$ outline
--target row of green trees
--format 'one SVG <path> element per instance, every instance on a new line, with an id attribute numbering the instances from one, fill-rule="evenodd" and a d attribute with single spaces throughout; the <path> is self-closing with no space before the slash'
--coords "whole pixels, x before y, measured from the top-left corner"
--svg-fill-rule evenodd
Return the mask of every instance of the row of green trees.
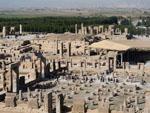
<path id="1" fill-rule="evenodd" d="M 19 24 L 22 24 L 23 26 L 23 30 L 27 32 L 46 32 L 61 33 L 68 32 L 66 31 L 75 32 L 75 24 L 81 25 L 79 24 L 84 23 L 85 26 L 92 25 L 98 25 L 105 24 L 103 25 L 110 24 L 117 24 L 118 19 L 116 18 L 118 17 L 38 17 L 36 18 L 0 18 L 0 29 L 2 29 L 2 26 L 16 26 L 17 31 L 19 28 Z M 79 25 L 78 27 L 80 27 Z"/>
<path id="2" fill-rule="evenodd" d="M 25 18 L 0 18 L 0 30 L 2 30 L 2 27 L 5 26 L 7 27 L 14 26 L 17 28 L 15 29 L 19 31 L 19 25 L 22 24 L 23 26 L 23 31 L 28 32 L 33 32 L 58 33 L 62 33 L 70 31 L 71 32 L 75 32 L 75 24 L 78 24 L 78 28 L 80 28 L 80 24 L 83 23 L 84 23 L 84 26 L 95 25 L 103 25 L 107 26 L 113 24 L 117 26 L 115 27 L 119 27 L 123 32 L 125 27 L 129 29 L 129 33 L 134 34 L 145 34 L 145 31 L 142 29 L 136 29 L 136 27 L 132 25 L 132 22 L 128 19 L 124 19 L 118 26 L 118 17 L 113 16 L 111 17 L 107 17 L 101 16 L 99 17 L 43 17 Z M 143 23 L 146 21 L 142 21 L 144 22 L 140 24 L 149 25 L 150 25 L 150 21 L 148 17 L 146 23 Z"/>

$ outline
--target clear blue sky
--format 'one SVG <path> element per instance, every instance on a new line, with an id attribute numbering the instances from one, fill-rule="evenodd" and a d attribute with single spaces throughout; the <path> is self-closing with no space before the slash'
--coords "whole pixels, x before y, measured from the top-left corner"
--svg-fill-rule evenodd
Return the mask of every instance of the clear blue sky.
<path id="1" fill-rule="evenodd" d="M 127 8 L 125 7 L 132 8 L 130 7 L 134 8 L 132 7 L 141 8 L 150 8 L 150 0 L 0 0 L 0 8 L 6 8 L 4 9 L 13 8 L 23 8 L 21 7 L 28 8 L 43 8 L 47 7 L 52 8 L 86 8 L 103 7 L 120 7 Z"/>

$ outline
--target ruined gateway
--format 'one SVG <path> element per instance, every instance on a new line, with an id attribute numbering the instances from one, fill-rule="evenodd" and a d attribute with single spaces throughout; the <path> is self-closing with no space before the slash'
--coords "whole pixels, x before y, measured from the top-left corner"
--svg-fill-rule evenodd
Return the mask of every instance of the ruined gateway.
<path id="1" fill-rule="evenodd" d="M 128 29 L 125 29 L 123 34 L 119 28 L 116 29 L 112 24 L 107 28 L 100 26 L 93 26 L 85 27 L 81 23 L 81 29 L 77 29 L 77 25 L 75 25 L 75 33 L 51 34 L 38 35 L 23 33 L 22 29 L 22 25 L 20 25 L 20 31 L 17 33 L 20 35 L 15 38 L 12 37 L 8 39 L 9 35 L 5 32 L 8 30 L 4 26 L 0 42 L 0 113 L 73 113 L 150 113 L 150 93 L 149 89 L 150 77 L 150 39 L 134 39 L 128 40 L 126 36 L 128 35 Z M 15 28 L 11 26 L 10 33 L 16 33 Z"/>

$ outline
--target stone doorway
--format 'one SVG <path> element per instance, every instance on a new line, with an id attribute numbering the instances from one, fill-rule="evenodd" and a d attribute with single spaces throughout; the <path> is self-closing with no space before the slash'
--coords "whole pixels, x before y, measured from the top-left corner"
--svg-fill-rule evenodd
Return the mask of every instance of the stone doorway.
<path id="1" fill-rule="evenodd" d="M 109 71 L 112 72 L 113 72 L 114 68 L 114 58 L 110 57 L 109 60 Z"/>

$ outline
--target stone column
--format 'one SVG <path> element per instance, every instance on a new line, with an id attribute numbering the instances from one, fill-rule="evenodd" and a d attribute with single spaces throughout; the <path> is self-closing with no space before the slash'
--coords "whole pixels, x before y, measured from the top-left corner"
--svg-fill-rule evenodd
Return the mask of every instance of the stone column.
<path id="1" fill-rule="evenodd" d="M 52 92 L 50 92 L 46 94 L 44 98 L 44 111 L 47 113 L 53 113 L 52 108 Z"/>
<path id="2" fill-rule="evenodd" d="M 115 55 L 114 58 L 114 72 L 116 69 L 116 60 L 117 60 Z"/>
<path id="3" fill-rule="evenodd" d="M 11 69 L 12 83 L 12 92 L 17 93 L 18 93 L 18 86 L 19 88 L 18 83 L 19 85 L 18 81 L 19 83 L 19 78 L 17 73 L 16 70 Z"/>
<path id="4" fill-rule="evenodd" d="M 92 30 L 91 26 L 88 26 L 89 35 L 90 33 L 92 35 L 93 34 L 93 30 Z"/>
<path id="5" fill-rule="evenodd" d="M 83 70 L 81 68 L 80 70 L 80 76 L 83 76 L 84 74 Z"/>
<path id="6" fill-rule="evenodd" d="M 50 72 L 53 72 L 53 64 L 52 60 L 48 61 L 50 62 Z"/>
<path id="7" fill-rule="evenodd" d="M 62 68 L 61 67 L 61 63 L 62 62 L 58 61 L 58 69 Z"/>
<path id="8" fill-rule="evenodd" d="M 71 42 L 68 42 L 67 55 L 69 58 L 71 55 Z"/>
<path id="9" fill-rule="evenodd" d="M 78 34 L 82 34 L 82 30 L 80 28 L 78 31 Z"/>
<path id="10" fill-rule="evenodd" d="M 45 68 L 44 70 L 45 66 L 45 65 L 43 61 L 42 60 L 41 58 L 40 61 L 40 68 L 41 78 L 45 78 Z"/>
<path id="11" fill-rule="evenodd" d="M 22 32 L 22 25 L 20 23 L 19 29 L 19 33 L 21 36 Z"/>
<path id="12" fill-rule="evenodd" d="M 87 35 L 87 27 L 84 27 L 84 35 Z"/>
<path id="13" fill-rule="evenodd" d="M 64 57 L 63 56 L 63 42 L 61 42 L 60 45 L 60 58 Z"/>
<path id="14" fill-rule="evenodd" d="M 75 24 L 75 34 L 78 34 L 78 31 L 77 24 Z"/>
<path id="15" fill-rule="evenodd" d="M 100 33 L 99 32 L 99 28 L 97 26 L 96 28 L 96 34 Z"/>
<path id="16" fill-rule="evenodd" d="M 31 97 L 31 92 L 29 88 L 27 90 L 27 99 L 28 101 Z"/>
<path id="17" fill-rule="evenodd" d="M 15 34 L 15 27 L 10 27 L 10 32 L 8 33 L 12 34 Z"/>
<path id="18" fill-rule="evenodd" d="M 2 76 L 1 80 L 2 78 L 3 90 L 7 91 L 6 90 L 6 86 L 4 86 L 5 82 L 5 75 L 6 69 L 5 71 L 2 75 L 1 78 Z"/>
<path id="19" fill-rule="evenodd" d="M 12 78 L 11 69 L 9 68 L 8 72 L 7 72 L 9 76 L 10 74 L 9 78 L 9 82 L 7 91 L 10 92 L 12 92 Z"/>
<path id="20" fill-rule="evenodd" d="M 125 28 L 124 30 L 124 34 L 127 35 L 128 35 L 128 28 Z"/>
<path id="21" fill-rule="evenodd" d="M 53 59 L 52 62 L 52 70 L 55 71 L 56 69 L 55 59 Z"/>
<path id="22" fill-rule="evenodd" d="M 23 100 L 22 99 L 22 90 L 19 90 L 19 101 Z"/>
<path id="23" fill-rule="evenodd" d="M 58 54 L 58 45 L 59 41 L 57 39 L 56 41 L 56 54 Z"/>
<path id="24" fill-rule="evenodd" d="M 84 26 L 82 22 L 81 27 L 81 34 L 84 34 Z"/>
<path id="25" fill-rule="evenodd" d="M 62 112 L 63 108 L 63 95 L 62 94 L 58 94 L 57 96 L 56 94 L 56 113 L 62 113 L 63 111 Z"/>
<path id="26" fill-rule="evenodd" d="M 125 67 L 128 72 L 130 70 L 130 66 L 129 62 L 125 62 Z"/>
<path id="27" fill-rule="evenodd" d="M 121 53 L 121 66 L 123 66 L 123 53 Z"/>
<path id="28" fill-rule="evenodd" d="M 99 26 L 99 33 L 103 33 L 103 26 Z"/>
<path id="29" fill-rule="evenodd" d="M 68 72 L 70 70 L 71 66 L 71 62 L 69 60 L 67 63 Z"/>
<path id="30" fill-rule="evenodd" d="M 106 27 L 104 32 L 105 32 L 106 35 L 108 33 L 108 29 Z"/>
<path id="31" fill-rule="evenodd" d="M 4 26 L 2 31 L 3 37 L 3 38 L 6 37 L 6 27 Z"/>
<path id="32" fill-rule="evenodd" d="M 37 93 L 39 93 L 38 96 L 38 102 L 40 106 L 42 102 L 42 91 L 41 90 Z"/>
<path id="33" fill-rule="evenodd" d="M 58 70 L 59 69 L 58 60 L 56 60 L 55 63 L 55 69 Z"/>

